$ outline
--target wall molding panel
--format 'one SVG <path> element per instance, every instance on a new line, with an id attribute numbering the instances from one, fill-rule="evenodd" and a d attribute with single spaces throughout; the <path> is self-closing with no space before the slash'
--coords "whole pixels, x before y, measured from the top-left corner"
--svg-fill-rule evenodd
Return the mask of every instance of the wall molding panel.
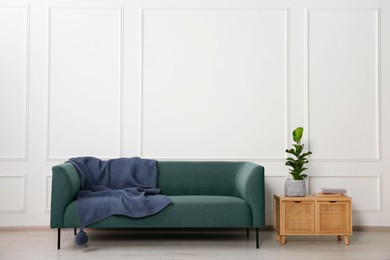
<path id="1" fill-rule="evenodd" d="M 8 175 L 0 174 L 0 189 L 2 192 L 2 198 L 0 201 L 0 213 L 27 213 L 27 196 L 28 192 L 27 187 L 27 175 Z"/>
<path id="2" fill-rule="evenodd" d="M 47 175 L 46 177 L 45 175 L 45 188 L 46 186 L 45 193 L 45 197 L 44 202 L 45 200 L 44 211 L 46 213 L 50 213 L 51 205 L 51 191 L 52 177 L 51 175 Z"/>
<path id="3" fill-rule="evenodd" d="M 341 173 L 336 174 L 322 175 L 310 175 L 311 192 L 315 192 L 320 190 L 320 188 L 333 187 L 343 187 L 347 189 L 347 194 L 353 198 L 353 213 L 382 213 L 383 211 L 382 206 L 383 202 L 381 185 L 382 181 L 382 174 L 363 174 Z"/>
<path id="4" fill-rule="evenodd" d="M 312 155 L 311 161 L 316 162 L 377 162 L 381 161 L 381 143 L 380 80 L 380 9 L 341 9 L 334 8 L 330 9 L 305 9 L 305 52 L 305 125 L 308 130 L 309 140 L 317 140 L 308 144 L 317 152 Z M 360 136 L 365 136 L 364 142 L 356 142 Z M 332 48 L 333 53 L 329 52 L 327 48 Z M 353 99 L 348 93 L 354 93 Z M 363 39 L 370 39 L 367 44 Z M 344 131 L 340 131 L 340 124 Z M 356 92 L 356 87 L 361 90 Z M 333 35 L 335 39 L 329 39 Z M 317 146 L 318 140 L 322 140 Z"/>
<path id="5" fill-rule="evenodd" d="M 139 69 L 140 73 L 139 78 L 139 93 L 141 93 L 139 101 L 139 123 L 140 127 L 139 146 L 140 156 L 145 156 L 165 160 L 232 160 L 243 161 L 247 160 L 252 161 L 280 161 L 284 159 L 284 150 L 288 142 L 288 135 L 289 118 L 288 113 L 289 101 L 289 26 L 289 9 L 253 9 L 231 8 L 143 8 L 139 10 L 140 20 L 140 35 L 139 40 L 140 48 Z M 182 86 L 187 84 L 196 86 L 196 83 L 184 82 L 186 79 L 180 79 L 180 74 L 177 78 L 173 72 L 183 66 L 188 70 L 194 69 L 199 70 L 198 62 L 202 62 L 197 59 L 212 48 L 213 42 L 195 42 L 203 37 L 202 34 L 207 27 L 197 26 L 202 19 L 211 15 L 216 16 L 222 20 L 229 16 L 232 19 L 237 19 L 242 23 L 238 26 L 246 26 L 250 25 L 239 16 L 251 14 L 255 20 L 257 17 L 260 22 L 267 22 L 266 19 L 280 19 L 277 27 L 281 29 L 279 37 L 283 61 L 279 65 L 279 72 L 283 82 L 279 85 L 281 92 L 278 97 L 282 102 L 280 107 L 284 108 L 276 112 L 280 114 L 280 122 L 282 131 L 278 134 L 278 139 L 284 141 L 279 144 L 279 152 L 262 150 L 260 145 L 256 148 L 251 148 L 253 151 L 244 156 L 240 155 L 246 152 L 242 149 L 233 153 L 225 153 L 232 149 L 227 145 L 226 149 L 213 147 L 214 151 L 205 153 L 199 145 L 204 141 L 198 138 L 203 133 L 201 128 L 207 128 L 211 133 L 216 130 L 211 126 L 214 122 L 206 118 L 198 120 L 200 122 L 187 121 L 177 124 L 179 121 L 183 120 L 185 112 L 189 118 L 194 118 L 198 112 L 186 107 L 181 101 L 169 100 L 172 107 L 158 114 L 153 111 L 149 107 L 159 100 L 157 93 L 154 98 L 152 93 L 157 92 L 161 95 L 164 95 L 161 89 L 160 85 L 164 85 L 166 91 L 172 94 L 176 92 L 182 92 Z M 168 16 L 175 18 L 177 23 L 169 21 L 163 28 L 169 31 L 176 24 L 185 34 L 185 28 L 181 26 L 188 26 L 188 30 L 193 30 L 199 33 L 198 37 L 192 41 L 186 42 L 188 50 L 179 49 L 177 45 L 170 48 L 167 40 L 164 47 L 158 52 L 152 51 L 155 47 L 149 42 L 158 42 L 166 38 L 166 36 L 159 38 L 160 32 L 151 31 L 151 24 L 158 22 L 152 20 L 164 19 Z M 202 87 L 209 82 L 215 82 L 214 85 L 209 85 L 208 87 L 217 86 L 223 81 L 216 70 L 217 76 L 211 75 L 205 70 L 199 77 L 209 78 L 202 83 L 200 81 L 196 88 L 201 87 L 200 89 L 191 93 L 193 95 L 187 101 L 199 105 L 194 99 L 202 98 L 203 93 L 210 96 L 205 98 L 203 104 L 204 106 L 199 113 L 204 110 L 209 106 L 209 112 L 215 114 L 214 118 L 219 119 L 224 116 L 215 111 L 214 104 L 208 105 L 209 100 L 214 98 L 214 102 L 222 107 L 226 106 L 223 100 L 224 94 L 235 90 L 230 86 L 226 86 L 226 81 L 220 92 L 208 92 L 207 87 Z M 167 72 L 162 77 L 158 84 L 154 82 L 150 83 L 150 77 L 156 77 L 156 71 L 149 67 L 154 65 L 147 54 L 153 52 L 152 57 L 159 54 L 178 50 L 178 56 L 184 55 L 192 50 L 197 50 L 200 45 L 204 48 L 197 57 L 191 56 L 188 62 L 183 60 L 176 60 L 177 64 L 162 65 L 161 68 L 167 67 Z M 184 144 L 173 148 L 166 149 L 168 146 L 162 141 L 172 139 L 174 136 L 179 137 L 177 133 L 173 133 L 177 128 L 181 129 L 182 133 L 188 132 L 188 138 L 178 141 Z M 259 141 L 253 133 L 243 132 L 242 135 L 250 135 L 251 140 L 243 138 L 241 142 L 250 145 L 254 138 L 258 143 Z M 165 117 L 166 122 L 175 122 L 176 124 L 171 129 L 161 121 L 160 125 L 155 124 L 157 118 L 161 119 Z M 170 116 L 175 109 L 174 104 L 184 110 L 170 118 Z M 174 45 L 183 40 L 188 40 L 187 35 L 180 39 L 172 39 L 170 44 Z M 225 30 L 222 23 L 219 25 L 217 20 L 213 28 L 221 27 L 221 31 Z M 271 124 L 274 119 L 267 119 L 260 111 L 260 115 Z M 231 52 L 227 49 L 222 56 L 227 57 Z M 259 47 L 257 57 L 262 57 L 261 49 Z M 260 24 L 260 33 L 267 33 Z M 221 140 L 218 144 L 223 143 L 228 144 L 229 140 Z M 229 126 L 228 122 L 223 120 L 219 123 Z M 159 23 L 159 29 L 160 31 L 164 23 Z M 208 146 L 214 146 L 212 142 L 208 142 Z M 253 31 L 255 29 L 246 27 L 247 30 Z M 223 66 L 216 62 L 215 66 Z M 159 39 L 150 40 L 155 36 Z M 167 57 L 163 57 L 157 60 L 163 60 Z M 238 48 L 243 48 L 237 43 Z M 167 79 L 167 73 L 171 78 Z M 164 98 L 170 98 L 167 94 Z M 227 36 L 222 33 L 221 37 Z M 213 23 L 211 19 L 207 22 Z M 176 83 L 179 87 L 174 87 Z M 248 112 L 243 109 L 243 113 Z M 195 133 L 197 131 L 201 132 L 199 134 Z M 202 136 L 207 136 L 206 132 Z M 190 139 L 195 139 L 192 143 Z M 269 157 L 270 153 L 275 153 Z M 178 67 L 174 67 L 180 64 L 182 64 Z M 155 129 L 159 129 L 158 133 Z M 184 147 L 192 147 L 188 149 Z M 185 74 L 185 71 L 180 71 Z M 219 31 L 212 31 L 216 33 Z"/>
<path id="6" fill-rule="evenodd" d="M 3 35 L 0 45 L 0 68 L 4 71 L 0 75 L 0 120 L 3 124 L 0 128 L 0 161 L 24 161 L 28 160 L 29 113 L 28 109 L 29 105 L 30 65 L 30 5 L 6 5 L 0 4 L 0 36 Z M 13 59 L 12 65 L 8 63 L 8 59 Z"/>
<path id="7" fill-rule="evenodd" d="M 91 8 L 87 7 L 49 7 L 49 45 L 48 82 L 49 86 L 47 152 L 47 161 L 63 161 L 70 157 L 86 155 L 92 155 L 103 158 L 122 157 L 123 134 L 122 130 L 123 112 L 123 17 L 124 7 Z M 91 71 L 86 75 L 80 75 L 77 69 L 71 72 L 80 82 L 70 79 L 68 75 L 61 72 L 66 70 L 67 63 L 61 62 L 66 56 L 70 56 L 82 64 L 78 69 L 88 66 L 93 67 L 98 73 Z M 65 97 L 75 108 L 70 111 L 66 109 L 67 103 L 61 102 Z M 78 113 L 85 109 L 86 101 L 90 106 L 88 116 Z M 74 137 L 78 138 L 64 149 L 64 142 L 69 143 L 68 139 Z M 77 37 L 82 37 L 85 42 L 84 46 L 79 46 Z M 110 20 L 108 28 L 102 20 L 101 16 Z M 71 132 L 67 135 L 63 135 L 64 127 Z M 66 79 L 70 80 L 67 85 L 62 82 Z M 67 44 L 61 45 L 68 38 Z M 108 123 L 111 127 L 103 127 Z M 70 91 L 68 86 L 74 86 Z M 69 52 L 62 56 L 62 52 Z M 68 120 L 58 120 L 58 118 L 64 119 Z M 70 25 L 65 24 L 66 20 Z M 75 22 L 75 18 L 79 23 Z"/>
<path id="8" fill-rule="evenodd" d="M 319 192 L 321 188 L 334 187 L 343 187 L 347 189 L 347 194 L 353 198 L 353 213 L 382 213 L 383 211 L 382 207 L 383 203 L 381 184 L 382 182 L 382 174 L 360 174 L 350 173 L 324 174 L 319 174 L 318 173 L 309 175 L 307 186 L 308 192 L 311 193 Z M 287 174 L 278 174 L 266 174 L 265 177 L 266 183 L 271 181 L 273 184 L 268 187 L 272 188 L 272 192 L 266 196 L 271 204 L 273 200 L 273 194 L 283 194 L 284 184 Z M 365 192 L 360 191 L 363 184 Z M 277 186 L 275 186 L 275 182 L 277 182 Z M 370 199 L 364 199 L 368 197 Z M 274 191 L 278 190 L 278 192 Z"/>

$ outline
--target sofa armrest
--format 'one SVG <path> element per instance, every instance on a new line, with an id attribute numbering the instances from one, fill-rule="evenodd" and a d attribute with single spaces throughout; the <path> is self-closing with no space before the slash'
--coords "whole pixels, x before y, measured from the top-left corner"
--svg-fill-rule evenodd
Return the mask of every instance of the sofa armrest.
<path id="1" fill-rule="evenodd" d="M 59 165 L 52 167 L 52 178 L 51 211 L 50 228 L 63 228 L 63 220 L 64 212 L 69 203 L 76 199 L 80 188 L 80 180 L 77 171 L 71 163 L 66 163 Z"/>
<path id="2" fill-rule="evenodd" d="M 252 211 L 252 215 L 253 227 L 265 227 L 265 196 L 264 173 L 264 167 L 253 163 L 245 163 L 239 170 L 237 174 L 236 181 L 238 196 L 247 201 L 250 206 Z"/>

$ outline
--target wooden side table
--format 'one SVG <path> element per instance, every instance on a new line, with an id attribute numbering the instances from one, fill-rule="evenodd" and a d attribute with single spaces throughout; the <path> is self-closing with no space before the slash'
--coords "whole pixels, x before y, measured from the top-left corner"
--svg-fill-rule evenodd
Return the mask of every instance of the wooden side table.
<path id="1" fill-rule="evenodd" d="M 289 197 L 274 195 L 274 227 L 277 231 L 276 240 L 282 245 L 286 244 L 286 235 L 336 235 L 340 242 L 343 235 L 346 246 L 350 244 L 349 237 L 352 233 L 352 200 L 349 196 L 333 197 L 318 197 L 311 195 L 304 197 Z"/>

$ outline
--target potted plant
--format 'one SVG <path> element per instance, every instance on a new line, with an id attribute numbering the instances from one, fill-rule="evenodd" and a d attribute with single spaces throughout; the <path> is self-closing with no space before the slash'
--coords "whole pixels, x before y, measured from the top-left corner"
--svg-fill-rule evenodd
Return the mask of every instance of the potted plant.
<path id="1" fill-rule="evenodd" d="M 306 196 L 306 184 L 305 186 L 307 175 L 302 173 L 304 171 L 308 169 L 304 165 L 309 162 L 307 158 L 312 152 L 310 151 L 304 152 L 304 144 L 300 143 L 302 138 L 304 129 L 302 127 L 298 127 L 292 132 L 293 139 L 295 143 L 291 149 L 286 149 L 286 153 L 293 155 L 288 157 L 285 165 L 291 167 L 289 173 L 293 179 L 286 179 L 284 192 L 286 196 L 294 197 L 297 196 Z"/>

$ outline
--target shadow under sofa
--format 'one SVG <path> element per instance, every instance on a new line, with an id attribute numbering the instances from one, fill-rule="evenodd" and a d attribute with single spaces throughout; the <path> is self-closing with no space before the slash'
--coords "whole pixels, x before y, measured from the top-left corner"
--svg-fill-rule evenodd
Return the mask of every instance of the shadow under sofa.
<path id="1" fill-rule="evenodd" d="M 206 161 L 199 162 L 195 161 L 157 161 L 158 174 L 157 187 L 161 189 L 161 193 L 169 196 L 173 203 L 157 214 L 141 218 L 131 218 L 126 216 L 114 215 L 88 226 L 87 228 L 247 228 L 247 232 L 251 227 L 256 229 L 256 247 L 259 248 L 258 229 L 265 226 L 264 167 L 253 163 L 245 162 Z M 58 235 L 57 248 L 60 249 L 61 233 L 61 228 L 78 228 L 79 224 L 76 207 L 78 193 L 80 189 L 80 181 L 78 173 L 71 163 L 63 163 L 52 168 L 52 194 L 50 228 L 58 228 Z"/>

